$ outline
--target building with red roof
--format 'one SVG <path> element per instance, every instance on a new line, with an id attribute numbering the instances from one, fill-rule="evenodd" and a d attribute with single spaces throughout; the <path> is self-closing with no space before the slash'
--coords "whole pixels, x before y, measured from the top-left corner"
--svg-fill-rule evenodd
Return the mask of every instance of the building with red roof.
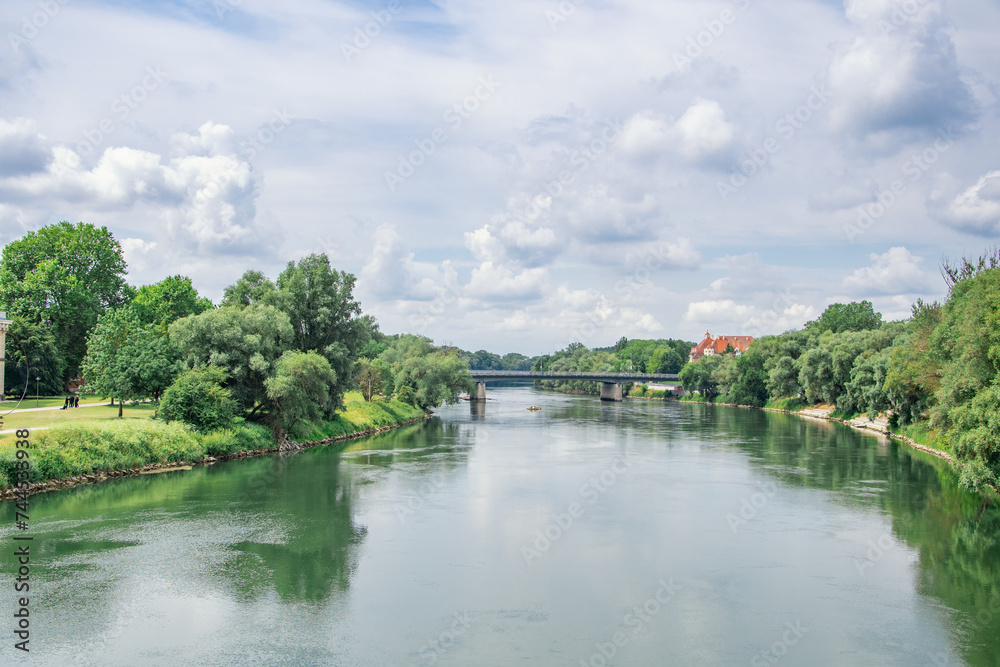
<path id="1" fill-rule="evenodd" d="M 735 351 L 736 356 L 740 355 L 750 346 L 754 339 L 752 336 L 720 336 L 713 338 L 709 332 L 706 332 L 705 337 L 699 344 L 691 349 L 689 360 L 691 362 L 696 362 L 702 357 L 706 355 L 723 354 L 725 350 L 731 346 Z"/>

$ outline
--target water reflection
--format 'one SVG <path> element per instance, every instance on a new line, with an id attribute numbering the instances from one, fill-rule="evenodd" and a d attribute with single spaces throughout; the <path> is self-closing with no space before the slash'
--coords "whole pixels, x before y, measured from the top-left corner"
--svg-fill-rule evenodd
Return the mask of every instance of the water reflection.
<path id="1" fill-rule="evenodd" d="M 919 593 L 936 598 L 951 609 L 951 633 L 955 648 L 970 665 L 1000 665 L 1000 508 L 996 503 L 959 489 L 954 470 L 939 460 L 882 436 L 862 434 L 841 425 L 788 415 L 705 406 L 683 406 L 691 411 L 698 428 L 739 435 L 735 444 L 750 455 L 754 466 L 763 474 L 776 478 L 785 484 L 836 491 L 836 496 L 844 505 L 877 507 L 891 516 L 893 537 L 917 551 L 919 558 L 916 568 Z M 945 664 L 941 655 L 930 652 L 927 664 Z"/>

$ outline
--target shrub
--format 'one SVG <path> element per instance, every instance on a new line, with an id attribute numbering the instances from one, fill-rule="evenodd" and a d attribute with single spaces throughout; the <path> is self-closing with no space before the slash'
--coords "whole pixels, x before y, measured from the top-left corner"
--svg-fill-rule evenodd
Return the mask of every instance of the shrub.
<path id="1" fill-rule="evenodd" d="M 220 386 L 227 376 L 224 370 L 213 367 L 203 367 L 189 370 L 181 374 L 165 392 L 160 407 L 160 414 L 165 421 L 178 420 L 190 425 L 202 433 L 221 430 L 231 429 L 235 419 L 236 403 L 232 400 L 229 390 Z"/>

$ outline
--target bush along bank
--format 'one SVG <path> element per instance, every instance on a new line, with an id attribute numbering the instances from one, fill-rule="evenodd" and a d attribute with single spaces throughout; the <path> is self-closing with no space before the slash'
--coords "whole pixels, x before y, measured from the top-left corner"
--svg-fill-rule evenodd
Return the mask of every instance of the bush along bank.
<path id="1" fill-rule="evenodd" d="M 181 469 L 197 465 L 322 445 L 363 437 L 422 421 L 430 414 L 392 398 L 365 404 L 348 396 L 344 412 L 338 413 L 334 421 L 323 424 L 301 441 L 274 438 L 271 430 L 263 425 L 243 422 L 232 427 L 203 434 L 180 422 L 167 422 L 151 419 L 128 419 L 71 423 L 32 433 L 29 459 L 17 459 L 14 436 L 0 440 L 0 498 L 13 498 L 15 491 L 11 481 L 16 480 L 19 466 L 28 465 L 29 494 L 59 489 L 162 470 Z"/>

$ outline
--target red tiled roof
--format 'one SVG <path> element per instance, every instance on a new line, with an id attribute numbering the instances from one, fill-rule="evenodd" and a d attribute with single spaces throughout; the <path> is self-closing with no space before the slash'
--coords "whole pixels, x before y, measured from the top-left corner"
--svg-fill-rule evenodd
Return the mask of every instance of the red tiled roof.
<path id="1" fill-rule="evenodd" d="M 706 337 L 696 346 L 691 349 L 690 361 L 696 361 L 702 357 L 709 349 L 715 354 L 722 354 L 728 346 L 732 346 L 736 352 L 743 352 L 750 346 L 754 339 L 750 336 L 720 336 L 713 338 L 710 333 L 706 332 Z"/>

